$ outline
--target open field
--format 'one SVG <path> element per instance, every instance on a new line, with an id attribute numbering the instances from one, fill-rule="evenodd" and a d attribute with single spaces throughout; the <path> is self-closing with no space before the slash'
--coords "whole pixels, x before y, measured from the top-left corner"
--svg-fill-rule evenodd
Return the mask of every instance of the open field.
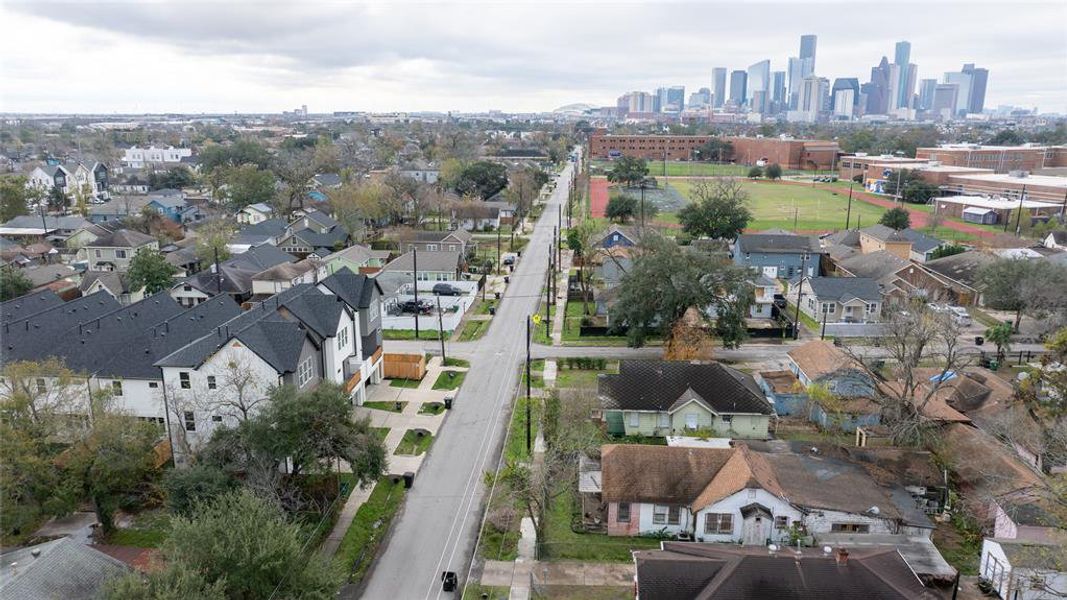
<path id="1" fill-rule="evenodd" d="M 687 177 L 746 176 L 751 166 L 739 164 L 719 164 L 704 162 L 682 161 L 672 161 L 653 160 L 648 161 L 649 177 Z M 596 175 L 604 175 L 612 168 L 612 161 L 604 160 L 595 160 L 590 163 L 590 173 Z M 784 174 L 804 174 L 809 172 L 789 170 L 791 171 L 783 171 Z"/>

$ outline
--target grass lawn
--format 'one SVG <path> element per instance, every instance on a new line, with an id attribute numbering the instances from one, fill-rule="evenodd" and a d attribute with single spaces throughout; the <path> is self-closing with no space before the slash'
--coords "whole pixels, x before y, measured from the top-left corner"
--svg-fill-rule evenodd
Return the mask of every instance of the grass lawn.
<path id="1" fill-rule="evenodd" d="M 749 167 L 742 165 L 719 164 L 685 161 L 666 161 L 666 176 L 671 177 L 683 177 L 737 176 L 742 177 L 747 175 Z M 614 162 L 605 160 L 595 160 L 590 163 L 590 171 L 602 175 L 611 170 Z M 664 161 L 660 160 L 648 160 L 649 176 L 659 178 L 664 176 Z"/>
<path id="2" fill-rule="evenodd" d="M 467 320 L 462 327 L 459 333 L 457 340 L 462 342 L 479 340 L 485 335 L 491 322 L 487 320 Z"/>
<path id="3" fill-rule="evenodd" d="M 587 586 L 565 585 L 538 586 L 540 592 L 535 589 L 531 597 L 535 600 L 632 600 L 634 594 L 631 586 Z"/>
<path id="4" fill-rule="evenodd" d="M 134 516 L 131 527 L 114 530 L 108 537 L 107 543 L 112 545 L 131 546 L 145 548 L 155 548 L 160 546 L 166 538 L 170 523 L 170 514 L 164 509 L 145 511 Z"/>
<path id="5" fill-rule="evenodd" d="M 821 324 L 817 322 L 802 310 L 799 312 L 801 324 L 807 328 L 812 332 L 818 334 L 821 329 Z M 798 313 L 796 306 L 787 302 L 786 313 L 789 317 L 790 323 Z"/>
<path id="6" fill-rule="evenodd" d="M 609 443 L 618 444 L 632 444 L 651 445 L 666 446 L 667 442 L 665 437 L 661 437 L 634 435 L 623 435 L 621 436 L 609 436 Z"/>
<path id="7" fill-rule="evenodd" d="M 756 230 L 775 228 L 794 230 L 794 211 L 796 211 L 796 230 L 801 231 L 827 231 L 844 229 L 848 203 L 846 190 L 843 194 L 799 185 L 746 181 L 740 183 L 750 197 L 749 207 L 753 214 L 753 221 L 749 223 L 749 229 Z M 886 209 L 853 199 L 851 211 L 851 224 L 874 225 L 880 218 Z M 670 183 L 684 196 L 688 198 L 693 185 L 687 181 L 675 181 Z M 670 222 L 669 212 L 657 216 L 657 221 Z"/>
<path id="8" fill-rule="evenodd" d="M 384 476 L 378 482 L 367 501 L 360 507 L 339 546 L 336 556 L 352 582 L 360 581 L 373 561 L 379 544 L 388 531 L 391 521 L 402 504 L 406 491 L 402 480 L 394 484 L 390 478 Z"/>
<path id="9" fill-rule="evenodd" d="M 392 412 L 398 413 L 402 412 L 407 403 L 405 402 L 395 402 L 373 401 L 367 401 L 362 405 L 367 408 Z"/>
<path id="10" fill-rule="evenodd" d="M 433 387 L 434 390 L 454 390 L 459 388 L 464 380 L 466 375 L 466 371 L 455 371 L 447 370 L 441 372 Z"/>
<path id="11" fill-rule="evenodd" d="M 557 372 L 556 388 L 579 388 L 596 389 L 599 374 L 607 371 L 568 369 L 562 369 Z"/>
<path id="12" fill-rule="evenodd" d="M 397 378 L 395 379 L 389 379 L 389 385 L 392 387 L 406 388 L 411 389 L 416 388 L 420 385 L 420 380 Z"/>
<path id="13" fill-rule="evenodd" d="M 545 361 L 544 359 L 539 359 L 531 361 L 531 387 L 534 388 L 540 389 L 545 387 L 543 376 Z M 526 381 L 525 363 L 522 367 L 521 385 L 520 393 L 524 393 Z"/>
<path id="14" fill-rule="evenodd" d="M 446 357 L 443 361 L 443 366 L 448 367 L 453 367 L 470 368 L 470 362 L 464 359 L 455 358 L 451 357 Z"/>
<path id="15" fill-rule="evenodd" d="M 488 298 L 484 301 L 479 301 L 473 312 L 478 315 L 490 315 L 490 308 L 496 308 L 499 303 L 495 298 Z"/>
<path id="16" fill-rule="evenodd" d="M 538 315 L 539 313 L 542 322 L 538 323 L 530 322 L 533 343 L 545 345 L 552 345 L 550 333 L 555 315 L 556 307 L 555 305 L 549 307 L 547 332 L 546 329 L 546 318 L 544 308 L 543 297 L 542 302 L 539 306 Z"/>
<path id="17" fill-rule="evenodd" d="M 422 430 L 422 435 L 418 435 L 417 430 L 407 430 L 405 433 L 394 454 L 401 455 L 412 455 L 417 456 L 426 452 L 432 443 L 433 437 L 429 432 Z"/>
<path id="18" fill-rule="evenodd" d="M 435 402 L 428 403 L 421 404 L 418 414 L 424 414 L 435 415 L 439 414 L 445 410 L 443 403 Z"/>
<path id="19" fill-rule="evenodd" d="M 539 560 L 569 560 L 611 562 L 630 562 L 634 559 L 631 554 L 632 550 L 659 548 L 660 540 L 636 537 L 610 537 L 605 534 L 577 533 L 571 529 L 572 519 L 578 509 L 576 494 L 569 489 L 553 499 L 546 515 L 545 542 L 542 546 L 542 555 Z"/>
<path id="20" fill-rule="evenodd" d="M 516 461 L 528 460 L 529 456 L 526 446 L 526 411 L 527 399 L 523 393 L 516 398 L 510 425 L 510 432 L 505 449 L 505 460 Z M 538 398 L 531 398 L 530 403 L 532 428 L 531 429 L 531 440 L 536 438 L 542 405 Z"/>
<path id="21" fill-rule="evenodd" d="M 415 340 L 415 330 L 383 329 L 383 340 L 392 340 L 396 341 L 403 340 Z M 440 340 L 439 332 L 435 329 L 420 329 L 418 339 L 427 340 Z M 446 339 L 451 336 L 451 331 L 444 332 Z"/>
<path id="22" fill-rule="evenodd" d="M 384 440 L 388 434 L 391 428 L 383 427 L 372 427 L 372 429 L 375 434 L 380 440 Z"/>
<path id="23" fill-rule="evenodd" d="M 488 586 L 483 586 L 478 583 L 471 583 L 464 586 L 462 600 L 481 600 L 485 597 L 485 600 L 508 600 L 510 593 L 510 587 Z"/>

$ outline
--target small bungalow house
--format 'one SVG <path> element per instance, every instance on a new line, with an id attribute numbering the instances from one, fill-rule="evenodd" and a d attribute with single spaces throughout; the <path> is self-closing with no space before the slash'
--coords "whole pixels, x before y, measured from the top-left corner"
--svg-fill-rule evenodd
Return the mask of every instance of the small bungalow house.
<path id="1" fill-rule="evenodd" d="M 804 387 L 793 372 L 786 370 L 777 371 L 763 371 L 756 374 L 754 378 L 774 407 L 776 414 L 780 416 L 799 415 L 807 417 L 808 411 L 808 398 Z"/>
<path id="2" fill-rule="evenodd" d="M 405 253 L 417 248 L 418 252 L 436 252 L 441 251 L 456 252 L 465 257 L 471 254 L 476 244 L 473 240 L 473 236 L 467 231 L 460 229 L 452 231 L 407 231 L 402 233 L 398 245 Z"/>
<path id="3" fill-rule="evenodd" d="M 809 418 L 824 428 L 839 428 L 844 431 L 853 431 L 858 427 L 874 426 L 880 423 L 880 406 L 873 400 L 877 393 L 877 383 L 870 374 L 843 352 L 832 344 L 822 340 L 814 340 L 788 352 L 790 363 L 789 369 L 804 388 L 814 385 L 823 386 L 834 397 L 829 406 L 809 401 Z"/>
<path id="4" fill-rule="evenodd" d="M 270 245 L 261 245 L 221 262 L 217 272 L 213 263 L 203 271 L 198 272 L 171 287 L 170 295 L 183 306 L 193 307 L 219 293 L 230 294 L 237 302 L 245 302 L 252 294 L 252 278 L 257 274 L 276 265 L 295 262 L 296 258 Z"/>
<path id="5" fill-rule="evenodd" d="M 278 245 L 279 240 L 286 235 L 288 224 L 281 219 L 271 218 L 244 227 L 235 233 L 227 244 L 227 248 L 233 253 L 237 254 L 262 245 Z"/>
<path id="6" fill-rule="evenodd" d="M 320 266 L 319 261 L 309 258 L 294 263 L 290 262 L 281 263 L 268 268 L 253 276 L 251 282 L 252 300 L 266 298 L 302 283 L 314 283 L 317 279 L 317 273 Z"/>
<path id="7" fill-rule="evenodd" d="M 338 222 L 328 215 L 320 211 L 312 210 L 289 225 L 284 235 L 278 240 L 277 245 L 285 252 L 303 258 L 313 254 L 321 258 L 347 246 L 351 240 L 347 230 Z"/>
<path id="8" fill-rule="evenodd" d="M 243 207 L 236 215 L 236 219 L 239 224 L 248 225 L 254 225 L 265 221 L 273 217 L 273 210 L 267 203 L 256 203 Z"/>
<path id="9" fill-rule="evenodd" d="M 457 251 L 424 251 L 420 250 L 416 253 L 410 251 L 403 254 L 386 264 L 379 276 L 389 278 L 398 277 L 406 282 L 417 281 L 451 281 L 458 280 L 463 262 L 461 253 Z"/>
<path id="10" fill-rule="evenodd" d="M 115 271 L 124 272 L 128 270 L 130 262 L 137 252 L 142 249 L 159 250 L 158 241 L 153 237 L 135 230 L 119 229 L 99 237 L 85 245 L 78 253 L 88 261 L 88 271 Z"/>
<path id="11" fill-rule="evenodd" d="M 180 190 L 167 188 L 154 191 L 149 193 L 147 207 L 159 213 L 163 216 L 179 224 L 183 223 L 183 214 L 186 210 L 188 206 L 184 193 Z"/>
<path id="12" fill-rule="evenodd" d="M 322 261 L 326 274 L 331 274 L 342 269 L 346 268 L 355 273 L 373 274 L 381 270 L 389 259 L 390 252 L 386 250 L 374 250 L 366 246 L 355 244 L 349 247 L 326 256 Z"/>
<path id="13" fill-rule="evenodd" d="M 817 276 L 820 271 L 820 258 L 824 251 L 821 247 L 818 239 L 812 236 L 753 234 L 740 234 L 734 244 L 732 250 L 734 264 L 759 270 L 762 274 L 772 279 L 779 278 L 790 279 L 802 273 L 807 277 Z"/>
<path id="14" fill-rule="evenodd" d="M 84 297 L 100 291 L 105 291 L 125 306 L 144 300 L 144 287 L 137 289 L 131 289 L 127 273 L 99 271 L 89 271 L 82 278 L 79 288 Z"/>
<path id="15" fill-rule="evenodd" d="M 598 394 L 608 432 L 612 434 L 659 436 L 682 434 L 686 432 L 709 431 L 712 436 L 737 438 L 764 439 L 768 437 L 768 429 L 773 409 L 751 376 L 717 362 L 699 363 L 676 361 L 623 360 L 618 374 L 601 374 L 598 379 Z"/>
<path id="16" fill-rule="evenodd" d="M 927 261 L 922 267 L 955 289 L 958 299 L 956 303 L 963 306 L 981 304 L 981 285 L 979 281 L 979 273 L 983 267 L 991 263 L 995 260 L 992 254 L 976 251 L 970 251 Z"/>
<path id="17" fill-rule="evenodd" d="M 506 224 L 511 224 L 515 216 L 515 206 L 507 202 L 489 201 L 468 201 L 454 204 L 451 209 L 451 215 L 452 229 L 461 229 L 467 231 L 474 231 L 495 230 Z"/>
<path id="18" fill-rule="evenodd" d="M 805 277 L 795 289 L 804 295 L 800 305 L 802 311 L 817 322 L 840 323 L 855 323 L 876 322 L 880 320 L 882 305 L 882 295 L 877 281 L 864 277 Z"/>
<path id="19" fill-rule="evenodd" d="M 602 234 L 594 244 L 597 248 L 609 249 L 617 247 L 633 247 L 638 244 L 639 236 L 634 228 L 617 225 L 613 224 Z"/>

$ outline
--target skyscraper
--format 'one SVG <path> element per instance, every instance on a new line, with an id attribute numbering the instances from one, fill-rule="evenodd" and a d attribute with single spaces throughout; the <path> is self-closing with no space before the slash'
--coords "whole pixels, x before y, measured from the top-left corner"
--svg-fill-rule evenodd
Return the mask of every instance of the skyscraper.
<path id="1" fill-rule="evenodd" d="M 799 57 L 802 61 L 806 61 L 806 70 L 804 77 L 812 75 L 815 70 L 815 60 L 816 54 L 817 36 L 813 34 L 801 35 L 800 42 L 800 52 Z"/>
<path id="2" fill-rule="evenodd" d="M 799 97 L 800 87 L 804 77 L 803 68 L 803 61 L 797 57 L 789 57 L 787 71 L 788 79 L 788 104 L 790 109 L 796 109 Z"/>
<path id="3" fill-rule="evenodd" d="M 838 78 L 834 80 L 831 92 L 831 108 L 836 115 L 845 113 L 840 113 L 841 110 L 846 110 L 850 116 L 854 107 L 858 103 L 860 92 L 860 86 L 858 78 Z M 851 104 L 845 108 L 837 106 L 838 91 L 851 90 L 852 94 L 849 96 Z"/>
<path id="4" fill-rule="evenodd" d="M 775 113 L 779 113 L 785 110 L 787 98 L 786 79 L 786 71 L 776 71 L 772 73 L 772 80 L 770 97 L 772 104 L 770 112 Z"/>
<path id="5" fill-rule="evenodd" d="M 919 101 L 917 107 L 920 110 L 929 110 L 933 108 L 934 96 L 937 85 L 937 79 L 924 79 L 920 81 L 919 92 Z"/>
<path id="6" fill-rule="evenodd" d="M 661 87 L 656 89 L 653 95 L 653 99 L 652 112 L 659 113 L 663 111 L 667 103 L 667 88 Z"/>
<path id="7" fill-rule="evenodd" d="M 911 45 L 909 41 L 901 41 L 896 43 L 894 65 L 898 66 L 898 71 L 892 108 L 909 107 L 914 93 L 914 79 L 912 79 L 912 87 L 908 89 L 907 84 L 909 76 L 910 55 Z"/>
<path id="8" fill-rule="evenodd" d="M 988 75 L 988 70 L 983 68 L 975 68 L 974 63 L 968 63 L 963 66 L 962 72 L 970 74 L 971 78 L 971 87 L 969 96 L 968 109 L 969 113 L 980 114 L 984 109 L 984 104 Z"/>
<path id="9" fill-rule="evenodd" d="M 726 85 L 727 77 L 727 68 L 713 68 L 712 80 L 713 106 L 720 109 L 724 104 L 726 100 L 727 89 Z"/>
<path id="10" fill-rule="evenodd" d="M 730 75 L 729 101 L 739 107 L 745 104 L 746 98 L 745 94 L 746 88 L 747 73 L 743 70 L 733 70 Z"/>
<path id="11" fill-rule="evenodd" d="M 942 119 L 951 119 L 955 114 L 956 106 L 958 105 L 959 85 L 954 83 L 936 84 L 931 110 Z"/>
<path id="12" fill-rule="evenodd" d="M 883 56 L 878 66 L 872 68 L 870 82 L 863 86 L 862 91 L 866 96 L 867 100 L 864 113 L 870 115 L 878 115 L 887 114 L 890 103 L 890 65 L 887 58 Z"/>
<path id="13" fill-rule="evenodd" d="M 945 72 L 944 82 L 948 84 L 957 84 L 958 90 L 953 116 L 962 115 L 968 112 L 970 105 L 970 97 L 973 79 L 972 73 L 962 72 Z"/>
<path id="14" fill-rule="evenodd" d="M 747 71 L 746 90 L 745 98 L 750 102 L 750 109 L 754 112 L 763 114 L 766 110 L 766 101 L 770 84 L 770 60 L 764 60 L 750 66 Z"/>
<path id="15" fill-rule="evenodd" d="M 666 89 L 666 102 L 661 104 L 661 112 L 680 112 L 684 109 L 685 101 L 685 86 L 672 86 Z"/>

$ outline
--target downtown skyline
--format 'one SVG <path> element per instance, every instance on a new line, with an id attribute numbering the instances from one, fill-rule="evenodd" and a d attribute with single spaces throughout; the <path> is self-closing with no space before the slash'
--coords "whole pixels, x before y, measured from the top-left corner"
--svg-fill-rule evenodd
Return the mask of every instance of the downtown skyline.
<path id="1" fill-rule="evenodd" d="M 867 10 L 845 15 L 831 4 L 761 3 L 752 5 L 688 4 L 561 5 L 404 4 L 270 3 L 237 2 L 73 3 L 12 1 L 1 4 L 0 74 L 8 84 L 0 96 L 0 112 L 277 112 L 306 104 L 310 111 L 547 111 L 573 102 L 609 107 L 623 91 L 684 85 L 688 92 L 713 87 L 712 70 L 722 65 L 737 71 L 769 58 L 771 73 L 789 70 L 788 57 L 798 56 L 797 39 L 805 33 L 818 35 L 816 75 L 827 78 L 858 77 L 862 83 L 883 54 L 893 63 L 895 41 L 911 41 L 911 62 L 919 65 L 918 79 L 937 78 L 970 62 L 991 72 L 985 106 L 1011 105 L 1067 114 L 1067 43 L 1062 24 L 1067 21 L 1067 6 L 1052 3 L 1014 4 L 1009 11 L 995 4 L 908 4 L 915 16 L 872 21 Z M 980 34 L 991 22 L 998 24 L 997 37 Z M 103 65 L 106 85 L 100 85 L 100 70 L 85 65 Z"/>

